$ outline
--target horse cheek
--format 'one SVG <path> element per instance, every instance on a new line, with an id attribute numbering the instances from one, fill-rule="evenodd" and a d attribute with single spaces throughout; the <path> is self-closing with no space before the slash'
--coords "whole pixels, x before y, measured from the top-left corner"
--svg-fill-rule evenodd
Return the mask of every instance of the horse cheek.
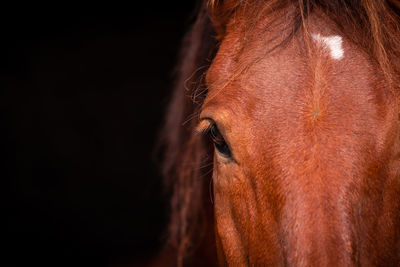
<path id="1" fill-rule="evenodd" d="M 214 189 L 214 208 L 216 223 L 216 232 L 219 261 L 225 262 L 229 265 L 247 265 L 248 256 L 246 238 L 246 226 L 249 225 L 248 216 L 243 216 L 248 210 L 246 204 L 247 200 L 246 190 L 242 182 L 243 180 L 237 167 L 231 166 L 233 164 L 225 164 L 216 162 L 213 175 Z"/>

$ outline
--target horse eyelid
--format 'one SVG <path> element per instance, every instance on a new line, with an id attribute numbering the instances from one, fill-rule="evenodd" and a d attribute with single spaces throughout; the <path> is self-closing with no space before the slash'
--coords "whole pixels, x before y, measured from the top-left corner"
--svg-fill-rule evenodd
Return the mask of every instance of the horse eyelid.
<path id="1" fill-rule="evenodd" d="M 205 118 L 201 118 L 199 123 L 195 129 L 195 134 L 197 135 L 201 135 L 209 133 L 212 127 L 216 124 L 213 119 L 206 117 Z M 229 162 L 236 162 L 238 165 L 238 163 L 233 156 L 233 154 L 229 145 L 227 145 L 230 152 L 230 156 L 229 157 L 223 156 L 224 158 L 229 159 Z M 226 145 L 226 142 L 223 138 L 223 141 Z"/>
<path id="2" fill-rule="evenodd" d="M 200 135 L 208 132 L 212 126 L 214 124 L 212 120 L 208 118 L 205 118 L 201 119 L 198 125 L 195 129 L 195 133 L 196 135 Z"/>

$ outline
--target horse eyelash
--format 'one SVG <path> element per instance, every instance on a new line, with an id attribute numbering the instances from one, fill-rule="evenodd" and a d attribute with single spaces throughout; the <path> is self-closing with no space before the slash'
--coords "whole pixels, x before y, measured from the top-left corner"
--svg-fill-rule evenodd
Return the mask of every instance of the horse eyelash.
<path id="1" fill-rule="evenodd" d="M 197 135 L 203 135 L 208 134 L 215 123 L 209 119 L 208 118 L 204 118 L 203 120 L 202 118 L 198 125 L 195 129 L 194 133 Z"/>
<path id="2" fill-rule="evenodd" d="M 202 118 L 195 130 L 195 134 L 198 135 L 205 135 L 210 134 L 212 128 L 215 127 L 216 127 L 218 132 L 219 132 L 218 128 L 216 124 L 212 119 L 208 118 Z M 230 147 L 226 142 L 223 136 L 221 136 L 222 140 L 223 143 L 227 146 L 229 151 L 229 155 L 227 156 L 228 155 L 223 156 L 231 161 L 237 162 L 236 161 L 235 159 L 234 159 L 232 151 Z M 217 145 L 218 144 L 214 143 L 215 149 L 217 149 L 218 151 Z M 225 153 L 221 152 L 219 152 L 223 154 Z"/>

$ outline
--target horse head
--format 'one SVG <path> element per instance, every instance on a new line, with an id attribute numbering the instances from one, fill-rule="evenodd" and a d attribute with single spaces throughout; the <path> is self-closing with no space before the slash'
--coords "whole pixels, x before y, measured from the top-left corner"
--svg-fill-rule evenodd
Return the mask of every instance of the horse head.
<path id="1" fill-rule="evenodd" d="M 213 143 L 212 164 L 213 201 L 216 246 L 220 264 L 236 265 L 307 266 L 396 265 L 400 263 L 400 242 L 399 111 L 398 98 L 399 44 L 392 41 L 400 39 L 396 28 L 400 26 L 395 7 L 389 3 L 366 1 L 349 4 L 333 1 L 210 1 L 207 15 L 216 34 L 215 52 L 201 82 L 204 86 L 201 92 L 204 97 L 197 107 L 198 121 L 192 127 L 194 133 L 183 149 L 196 152 L 193 143 L 203 147 Z M 187 173 L 181 179 L 189 179 Z M 192 91 L 199 92 L 198 86 Z"/>

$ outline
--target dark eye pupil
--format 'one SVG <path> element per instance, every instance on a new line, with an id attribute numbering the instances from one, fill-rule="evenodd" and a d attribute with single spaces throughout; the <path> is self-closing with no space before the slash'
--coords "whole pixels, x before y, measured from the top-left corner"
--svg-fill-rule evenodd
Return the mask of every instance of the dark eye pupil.
<path id="1" fill-rule="evenodd" d="M 210 130 L 211 138 L 212 136 L 213 140 L 218 139 L 220 138 L 220 134 L 218 129 L 217 129 L 216 125 L 212 125 L 211 129 Z"/>
<path id="2" fill-rule="evenodd" d="M 210 134 L 211 138 L 214 143 L 215 147 L 219 153 L 220 153 L 226 157 L 232 157 L 232 155 L 231 151 L 229 147 L 226 143 L 224 139 L 220 133 L 216 125 L 215 124 L 211 126 L 210 130 Z"/>
<path id="3" fill-rule="evenodd" d="M 231 152 L 228 146 L 224 141 L 222 144 L 219 144 L 215 143 L 215 146 L 218 151 L 222 154 L 228 157 L 232 157 Z"/>

